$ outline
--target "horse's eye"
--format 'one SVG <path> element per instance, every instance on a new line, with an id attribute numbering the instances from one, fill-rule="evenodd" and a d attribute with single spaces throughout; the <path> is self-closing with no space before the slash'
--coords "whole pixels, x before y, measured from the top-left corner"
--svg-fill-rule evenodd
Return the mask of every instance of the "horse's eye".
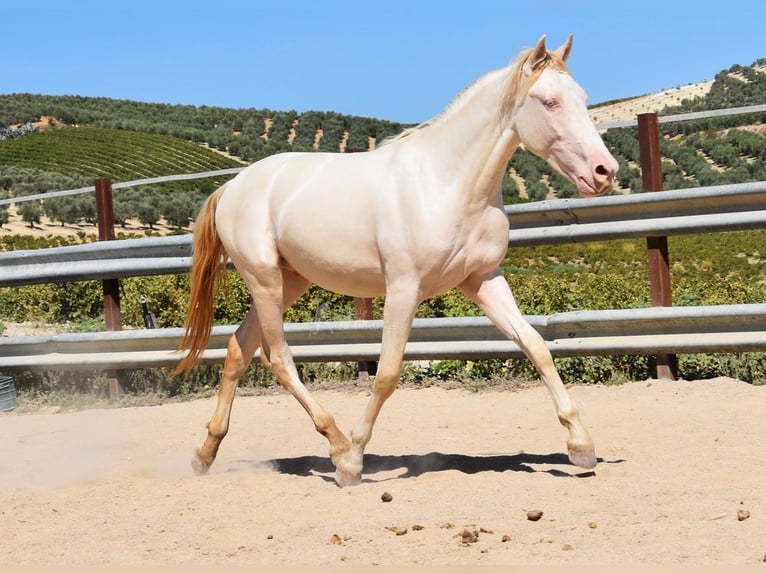
<path id="1" fill-rule="evenodd" d="M 558 100 L 555 98 L 548 98 L 542 101 L 546 109 L 551 110 L 555 109 L 559 104 Z"/>

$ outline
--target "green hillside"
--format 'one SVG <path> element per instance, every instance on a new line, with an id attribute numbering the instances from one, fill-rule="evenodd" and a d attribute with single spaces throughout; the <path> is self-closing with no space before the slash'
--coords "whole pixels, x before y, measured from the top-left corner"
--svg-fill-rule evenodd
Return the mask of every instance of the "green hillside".
<path id="1" fill-rule="evenodd" d="M 69 175 L 78 175 L 91 179 L 107 177 L 115 181 L 121 181 L 182 173 L 192 173 L 234 167 L 243 164 L 206 148 L 171 136 L 95 127 L 66 127 L 39 132 L 26 136 L 0 142 L 0 165 L 11 165 L 23 168 L 32 168 Z"/>
<path id="2" fill-rule="evenodd" d="M 241 166 L 242 162 L 235 160 L 202 146 L 172 136 L 89 126 L 63 126 L 0 141 L 0 197 L 14 197 L 93 185 L 95 178 L 106 177 L 117 182 L 177 174 L 210 171 Z M 138 220 L 150 230 L 163 219 L 176 229 L 182 229 L 191 222 L 205 197 L 226 179 L 213 178 L 134 188 L 116 193 L 114 199 L 115 221 L 123 226 L 130 220 Z M 20 218 L 30 227 L 40 224 L 43 216 L 64 226 L 95 221 L 95 200 L 92 194 L 17 203 Z M 0 206 L 0 227 L 9 222 L 10 214 L 7 206 Z"/>
<path id="3" fill-rule="evenodd" d="M 8 166 L 87 177 L 107 176 L 118 182 L 152 175 L 196 171 L 196 166 L 229 167 L 236 163 L 199 146 L 203 144 L 248 163 L 282 151 L 337 151 L 367 149 L 376 142 L 409 126 L 394 122 L 324 111 L 297 112 L 247 108 L 243 109 L 144 103 L 117 99 L 23 94 L 0 95 L 0 177 L 6 176 L 1 186 L 9 195 L 17 194 L 7 175 Z M 662 148 L 667 189 L 766 179 L 766 113 L 760 113 L 661 125 L 664 137 Z M 717 74 L 708 94 L 661 111 L 659 115 L 766 103 L 766 59 L 759 59 L 749 66 L 735 65 Z M 520 149 L 509 165 L 511 175 L 503 185 L 506 202 L 573 196 L 576 189 L 538 158 Z M 637 165 L 638 145 L 636 128 L 609 129 L 603 136 L 620 163 L 619 193 L 642 191 Z M 56 125 L 81 127 L 35 133 L 34 123 L 52 117 Z"/>
<path id="4" fill-rule="evenodd" d="M 95 177 L 108 177 L 117 182 L 154 176 L 212 170 L 242 165 L 282 151 L 340 151 L 370 149 L 376 142 L 409 126 L 400 123 L 323 111 L 304 112 L 158 104 L 103 98 L 22 94 L 0 95 L 0 196 L 13 197 L 92 184 Z M 666 189 L 766 180 L 766 112 L 662 124 L 661 148 Z M 761 59 L 748 66 L 736 65 L 717 74 L 709 92 L 704 96 L 682 101 L 679 106 L 662 110 L 659 115 L 766 103 L 766 60 Z M 541 159 L 522 149 L 509 162 L 509 176 L 502 185 L 505 203 L 576 196 L 576 188 Z M 641 192 L 637 129 L 618 128 L 605 131 L 604 140 L 619 162 L 617 194 Z M 194 196 L 188 200 L 195 204 L 221 181 L 160 186 L 163 191 L 184 191 Z M 35 214 L 42 206 L 25 206 L 25 221 L 34 226 Z M 0 226 L 7 216 L 0 205 Z M 71 213 L 67 221 L 77 218 Z"/>

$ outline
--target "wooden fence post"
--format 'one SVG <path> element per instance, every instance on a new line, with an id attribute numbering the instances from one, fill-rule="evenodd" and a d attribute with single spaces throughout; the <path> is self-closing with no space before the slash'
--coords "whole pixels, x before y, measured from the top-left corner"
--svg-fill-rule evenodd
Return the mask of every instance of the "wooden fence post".
<path id="1" fill-rule="evenodd" d="M 113 205 L 111 180 L 107 178 L 97 178 L 95 182 L 96 209 L 98 226 L 98 241 L 109 241 L 115 239 Z M 121 331 L 120 288 L 119 279 L 106 279 L 102 281 L 103 287 L 103 305 L 106 327 L 108 331 Z M 125 393 L 122 381 L 124 374 L 118 370 L 108 370 L 109 394 L 110 398 L 116 398 Z"/>
<path id="2" fill-rule="evenodd" d="M 637 116 L 638 124 L 642 182 L 644 192 L 663 191 L 663 174 L 661 161 L 658 122 L 657 113 L 644 113 Z M 647 237 L 648 260 L 652 302 L 652 306 L 672 306 L 672 294 L 667 237 Z M 676 380 L 678 371 L 678 363 L 676 354 L 656 355 L 657 365 L 656 378 Z"/>
<path id="3" fill-rule="evenodd" d="M 354 298 L 355 308 L 355 320 L 373 320 L 373 298 Z M 358 378 L 363 381 L 368 380 L 370 376 L 374 376 L 377 371 L 377 361 L 360 361 L 357 366 L 358 372 Z"/>

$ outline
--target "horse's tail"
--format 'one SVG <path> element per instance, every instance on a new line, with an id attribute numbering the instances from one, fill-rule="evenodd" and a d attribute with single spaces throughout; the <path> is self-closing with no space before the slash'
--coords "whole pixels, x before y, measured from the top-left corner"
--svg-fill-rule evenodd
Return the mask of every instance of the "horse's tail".
<path id="1" fill-rule="evenodd" d="M 184 336 L 178 350 L 189 350 L 188 354 L 181 360 L 173 372 L 172 376 L 189 371 L 198 362 L 200 354 L 206 347 L 210 337 L 213 318 L 213 306 L 215 295 L 227 269 L 228 256 L 217 232 L 215 222 L 215 212 L 220 198 L 226 186 L 225 184 L 207 198 L 202 207 L 194 225 L 193 254 L 191 277 L 191 291 Z"/>

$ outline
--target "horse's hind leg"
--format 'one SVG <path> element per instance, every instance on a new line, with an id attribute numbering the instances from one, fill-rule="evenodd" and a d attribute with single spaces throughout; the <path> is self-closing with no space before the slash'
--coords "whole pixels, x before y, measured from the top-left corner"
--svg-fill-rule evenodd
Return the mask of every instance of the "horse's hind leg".
<path id="1" fill-rule="evenodd" d="M 260 269 L 257 278 L 253 275 L 243 274 L 251 290 L 260 321 L 262 342 L 262 361 L 268 365 L 280 384 L 294 396 L 310 416 L 317 431 L 328 439 L 330 446 L 330 456 L 335 464 L 339 455 L 348 451 L 349 441 L 337 426 L 334 419 L 314 398 L 301 382 L 290 350 L 285 339 L 283 324 L 283 311 L 298 295 L 288 299 L 288 293 L 296 294 L 297 288 L 288 285 L 301 286 L 299 295 L 310 285 L 305 278 L 275 267 Z M 281 287 L 284 281 L 284 292 Z"/>
<path id="2" fill-rule="evenodd" d="M 208 432 L 204 443 L 196 452 L 192 460 L 192 466 L 199 475 L 206 472 L 215 460 L 220 444 L 228 431 L 232 405 L 239 380 L 250 363 L 256 351 L 264 342 L 260 320 L 255 306 L 252 306 L 243 322 L 229 340 L 220 384 L 218 392 L 216 408 L 207 426 Z M 293 274 L 287 274 L 283 283 L 283 299 L 289 305 L 308 289 L 309 283 L 303 278 Z M 268 345 L 263 345 L 262 360 L 266 366 L 271 367 L 268 363 Z"/>
<path id="3" fill-rule="evenodd" d="M 229 339 L 222 377 L 218 391 L 216 408 L 207 426 L 208 431 L 206 439 L 202 446 L 197 450 L 192 460 L 192 466 L 197 474 L 201 474 L 207 471 L 215 459 L 221 442 L 228 431 L 231 409 L 238 383 L 241 377 L 251 360 L 260 343 L 260 326 L 256 310 L 253 306 L 249 311 L 244 321 Z"/>

